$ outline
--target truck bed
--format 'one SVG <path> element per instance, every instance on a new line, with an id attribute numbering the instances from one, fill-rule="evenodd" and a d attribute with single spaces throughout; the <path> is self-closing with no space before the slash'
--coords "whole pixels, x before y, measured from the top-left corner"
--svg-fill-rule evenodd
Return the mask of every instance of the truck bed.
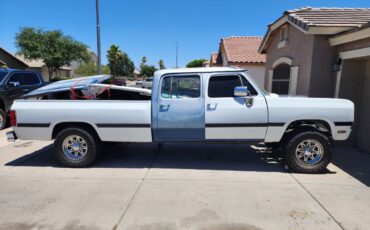
<path id="1" fill-rule="evenodd" d="M 130 100 L 132 101 L 110 100 L 17 100 L 11 108 L 17 112 L 17 125 L 14 129 L 20 139 L 29 140 L 51 140 L 53 129 L 58 125 L 68 122 L 86 123 L 94 128 L 102 141 L 133 142 L 152 142 L 151 127 L 151 102 L 146 100 L 142 101 Z"/>

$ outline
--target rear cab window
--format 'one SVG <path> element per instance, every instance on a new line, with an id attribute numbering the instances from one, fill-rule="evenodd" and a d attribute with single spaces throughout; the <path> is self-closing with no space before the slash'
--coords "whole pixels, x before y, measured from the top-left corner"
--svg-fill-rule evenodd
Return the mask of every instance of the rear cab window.
<path id="1" fill-rule="evenodd" d="M 164 98 L 172 99 L 195 98 L 199 98 L 201 94 L 201 91 L 200 76 L 196 75 L 188 75 L 180 76 L 182 75 L 178 75 L 174 76 L 166 76 L 162 78 L 161 85 L 161 97 Z"/>
<path id="2" fill-rule="evenodd" d="M 208 97 L 213 98 L 234 97 L 234 88 L 238 86 L 246 86 L 250 92 L 252 96 L 254 96 L 258 95 L 257 91 L 254 88 L 243 75 L 220 75 L 218 76 L 211 76 L 209 80 L 208 87 Z"/>

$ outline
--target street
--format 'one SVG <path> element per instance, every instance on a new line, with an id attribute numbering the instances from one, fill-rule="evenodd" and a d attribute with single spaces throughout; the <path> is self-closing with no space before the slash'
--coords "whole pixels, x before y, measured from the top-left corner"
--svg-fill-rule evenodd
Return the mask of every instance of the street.
<path id="1" fill-rule="evenodd" d="M 336 147 L 333 162 L 329 165 L 327 173 L 318 175 L 295 174 L 284 172 L 280 164 L 272 158 L 272 154 L 259 147 L 252 148 L 244 144 L 200 144 L 166 143 L 162 145 L 154 144 L 115 144 L 105 145 L 102 153 L 96 164 L 88 168 L 79 169 L 65 168 L 54 158 L 51 142 L 31 141 L 17 141 L 13 143 L 6 143 L 4 139 L 5 129 L 0 134 L 0 229 L 100 229 L 167 230 L 186 229 L 213 230 L 308 229 L 370 229 L 370 155 L 354 148 Z"/>

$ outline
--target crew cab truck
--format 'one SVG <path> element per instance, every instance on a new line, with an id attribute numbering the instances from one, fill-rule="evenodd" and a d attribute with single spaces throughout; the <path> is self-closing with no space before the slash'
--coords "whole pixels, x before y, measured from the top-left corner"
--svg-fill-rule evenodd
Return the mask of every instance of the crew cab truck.
<path id="1" fill-rule="evenodd" d="M 14 100 L 19 99 L 22 95 L 26 94 L 31 91 L 44 85 L 43 79 L 40 73 L 25 70 L 9 69 L 0 68 L 0 130 L 5 128 L 7 121 L 7 114 Z"/>
<path id="2" fill-rule="evenodd" d="M 103 152 L 99 143 L 106 142 L 262 142 L 275 147 L 283 154 L 284 166 L 297 172 L 314 173 L 323 171 L 331 160 L 334 141 L 346 140 L 350 134 L 354 118 L 354 106 L 351 101 L 340 99 L 313 98 L 281 96 L 265 92 L 249 76 L 246 70 L 232 68 L 219 67 L 211 68 L 166 69 L 157 71 L 154 76 L 151 96 L 134 100 L 81 99 L 77 100 L 56 99 L 18 100 L 12 105 L 12 123 L 15 133 L 8 133 L 9 139 L 42 140 L 55 140 L 56 156 L 65 165 L 71 167 L 85 167 L 94 162 L 99 152 Z M 96 76 L 94 83 L 99 83 L 102 76 Z M 28 96 L 34 96 L 38 93 L 31 92 Z M 43 91 L 43 87 L 36 91 Z"/>

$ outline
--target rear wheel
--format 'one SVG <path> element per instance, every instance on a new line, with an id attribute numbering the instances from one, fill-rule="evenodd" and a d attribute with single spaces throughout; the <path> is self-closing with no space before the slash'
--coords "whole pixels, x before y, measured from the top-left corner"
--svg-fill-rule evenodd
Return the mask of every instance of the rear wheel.
<path id="1" fill-rule="evenodd" d="M 95 135 L 88 131 L 82 128 L 78 127 L 70 127 L 72 128 L 67 128 L 58 133 L 55 140 L 55 145 L 56 149 L 55 154 L 59 161 L 64 165 L 68 167 L 86 167 L 92 164 L 98 156 L 100 144 L 100 140 Z"/>
<path id="2" fill-rule="evenodd" d="M 319 132 L 313 131 L 304 131 L 291 136 L 287 141 L 285 147 L 283 151 L 284 155 L 284 168 L 289 169 L 296 172 L 305 173 L 320 173 L 325 171 L 327 166 L 330 162 L 332 158 L 332 144 L 329 137 Z"/>
<path id="3" fill-rule="evenodd" d="M 7 119 L 6 119 L 7 117 L 5 112 L 1 109 L 0 110 L 0 130 L 4 129 L 6 125 Z"/>

